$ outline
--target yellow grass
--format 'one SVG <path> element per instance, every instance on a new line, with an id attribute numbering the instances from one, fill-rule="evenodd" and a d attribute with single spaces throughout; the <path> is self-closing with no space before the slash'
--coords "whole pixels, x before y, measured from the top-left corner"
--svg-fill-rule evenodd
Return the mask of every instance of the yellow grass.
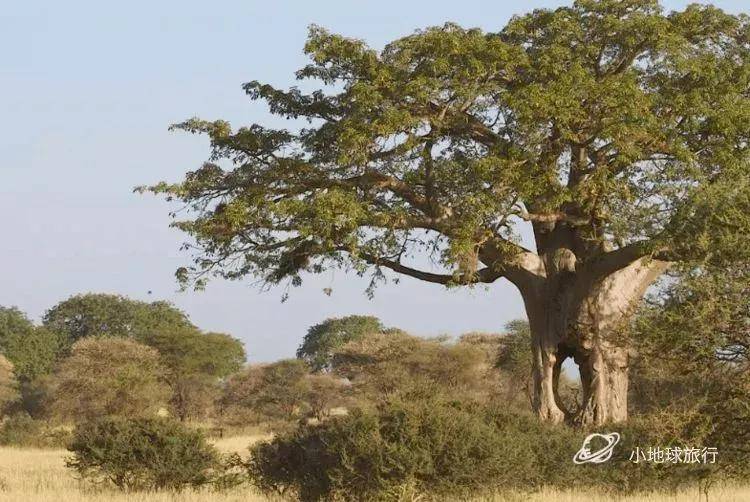
<path id="1" fill-rule="evenodd" d="M 499 495 L 492 497 L 478 499 L 474 502 L 702 502 L 706 501 L 706 497 L 696 489 L 681 491 L 677 493 L 640 493 L 628 496 L 616 496 L 588 491 L 573 490 L 569 491 L 545 490 L 532 494 L 524 493 Z M 712 487 L 708 494 L 710 502 L 750 502 L 750 487 L 721 486 Z"/>
<path id="2" fill-rule="evenodd" d="M 249 488 L 237 489 L 227 493 L 202 492 L 166 493 L 121 493 L 111 490 L 95 490 L 75 480 L 64 466 L 64 459 L 67 454 L 64 450 L 52 450 L 0 448 L 0 501 L 5 502 L 265 502 L 272 501 Z M 504 501 L 525 502 L 666 502 L 701 501 L 698 491 L 694 489 L 676 494 L 642 494 L 626 497 L 617 497 L 589 492 L 573 491 L 564 492 L 547 490 L 532 494 L 498 494 L 493 497 L 479 498 L 476 502 L 499 502 Z M 709 494 L 709 501 L 732 502 L 750 502 L 750 487 L 730 487 L 713 487 Z M 254 435 L 223 438 L 215 440 L 216 447 L 225 452 L 236 451 L 246 455 L 247 445 L 269 436 Z"/>
<path id="3" fill-rule="evenodd" d="M 248 487 L 225 493 L 187 491 L 179 494 L 173 493 L 122 493 L 112 490 L 95 489 L 76 480 L 64 466 L 64 460 L 68 453 L 64 450 L 36 449 L 24 449 L 0 447 L 0 501 L 6 502 L 174 502 L 267 502 L 272 499 L 263 496 Z M 214 444 L 223 452 L 238 452 L 245 455 L 249 444 L 267 437 L 260 435 L 215 439 Z"/>
<path id="4" fill-rule="evenodd" d="M 245 455 L 248 453 L 248 447 L 252 444 L 256 442 L 272 438 L 272 434 L 252 434 L 254 435 L 233 436 L 221 438 L 213 438 L 209 440 L 219 450 L 224 453 L 229 453 L 236 452 Z"/>

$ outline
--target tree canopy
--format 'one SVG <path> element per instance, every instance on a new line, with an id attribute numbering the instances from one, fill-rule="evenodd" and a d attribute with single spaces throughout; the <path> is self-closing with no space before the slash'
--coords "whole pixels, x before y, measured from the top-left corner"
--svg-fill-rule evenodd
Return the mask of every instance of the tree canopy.
<path id="1" fill-rule="evenodd" d="M 166 369 L 165 377 L 172 391 L 171 404 L 176 416 L 182 420 L 192 416 L 203 416 L 212 405 L 213 395 L 220 380 L 239 370 L 245 364 L 246 356 L 242 342 L 226 334 L 218 333 L 202 333 L 198 329 L 189 327 L 175 328 L 166 327 L 149 331 L 140 341 L 158 350 L 162 362 Z"/>
<path id="2" fill-rule="evenodd" d="M 42 327 L 36 326 L 27 318 L 25 314 L 16 308 L 0 307 L 0 352 L 13 364 L 16 376 L 21 382 L 26 383 L 50 372 L 61 350 L 61 341 L 58 335 Z"/>
<path id="3" fill-rule="evenodd" d="M 750 376 L 750 262 L 740 262 L 728 267 L 691 267 L 678 271 L 670 284 L 660 289 L 636 321 L 637 337 L 641 350 L 683 366 L 684 373 L 711 368 L 732 372 L 740 371 Z"/>
<path id="4" fill-rule="evenodd" d="M 573 5 L 516 16 L 500 31 L 487 33 L 449 23 L 416 32 L 378 49 L 313 25 L 304 49 L 312 61 L 296 73 L 300 80 L 311 79 L 323 84 L 318 91 L 284 90 L 254 80 L 243 86 L 250 99 L 265 100 L 273 114 L 290 120 L 290 129 L 276 129 L 257 124 L 233 129 L 226 121 L 191 119 L 173 127 L 209 135 L 212 151 L 210 159 L 178 184 L 161 183 L 149 189 L 183 202 L 192 213 L 174 223 L 194 238 L 195 265 L 178 270 L 178 278 L 201 285 L 213 274 L 232 279 L 253 275 L 274 283 L 287 279 L 299 285 L 302 271 L 319 272 L 330 266 L 351 266 L 362 274 L 371 265 L 375 281 L 387 270 L 444 285 L 495 281 L 502 276 L 519 285 L 545 268 L 537 257 L 564 248 L 576 257 L 576 267 L 599 279 L 645 256 L 666 260 L 733 260 L 750 254 L 750 178 L 747 162 L 750 132 L 750 24 L 745 16 L 733 16 L 711 6 L 693 4 L 680 12 L 664 12 L 656 0 L 576 0 Z M 536 251 L 521 246 L 517 226 L 524 221 L 534 225 Z M 426 255 L 440 266 L 442 274 L 419 267 Z"/>
<path id="5" fill-rule="evenodd" d="M 73 296 L 59 303 L 47 311 L 43 318 L 44 326 L 62 336 L 66 343 L 71 344 L 83 338 L 91 336 L 110 336 L 139 339 L 152 330 L 168 327 L 173 328 L 194 327 L 185 314 L 167 302 L 160 301 L 151 303 L 135 300 L 119 295 L 112 294 L 88 293 Z"/>
<path id="6" fill-rule="evenodd" d="M 221 379 L 240 369 L 245 362 L 246 354 L 241 341 L 227 334 L 211 332 L 205 333 L 195 326 L 184 313 L 168 302 L 143 302 L 118 295 L 90 293 L 71 297 L 48 310 L 43 319 L 46 328 L 58 334 L 67 344 L 93 337 L 109 337 L 130 339 L 156 349 L 164 370 L 162 376 L 172 390 L 171 404 L 176 415 L 183 420 L 190 416 L 203 415 L 211 406 L 213 392 Z"/>
<path id="7" fill-rule="evenodd" d="M 373 316 L 350 315 L 340 318 L 330 318 L 309 328 L 296 354 L 298 358 L 303 359 L 309 363 L 313 370 L 317 371 L 329 369 L 334 351 L 350 341 L 359 339 L 366 335 L 383 332 L 385 328 L 379 319 Z"/>
<path id="8" fill-rule="evenodd" d="M 349 342 L 334 352 L 332 363 L 333 372 L 350 380 L 355 390 L 377 401 L 396 395 L 415 391 L 433 393 L 451 393 L 465 397 L 485 394 L 493 387 L 487 383 L 493 381 L 485 351 L 475 344 L 463 342 L 449 343 L 444 338 L 424 339 L 401 332 L 385 336 L 371 334 Z"/>
<path id="9" fill-rule="evenodd" d="M 222 403 L 225 407 L 225 413 L 242 409 L 251 411 L 255 416 L 262 415 L 268 417 L 288 419 L 306 412 L 305 408 L 314 408 L 313 404 L 320 404 L 321 380 L 317 379 L 318 375 L 311 375 L 309 366 L 303 361 L 298 359 L 284 359 L 270 364 L 249 366 L 229 379 L 223 390 Z M 338 397 L 333 384 L 325 387 L 331 394 L 326 402 L 334 401 Z M 325 375 L 328 380 L 333 378 Z"/>
<path id="10" fill-rule="evenodd" d="M 202 374 L 215 378 L 223 378 L 241 368 L 245 361 L 246 356 L 242 342 L 226 334 L 218 333 L 203 333 L 194 328 L 165 328 L 152 330 L 138 340 L 158 350 L 165 365 L 176 376 L 190 374 Z"/>
<path id="11" fill-rule="evenodd" d="M 271 113 L 287 120 L 288 128 L 271 128 L 257 123 L 233 129 L 227 121 L 190 119 L 173 127 L 210 137 L 211 153 L 209 160 L 178 184 L 160 183 L 146 189 L 181 203 L 173 225 L 189 234 L 194 263 L 177 271 L 178 280 L 201 288 L 212 275 L 235 280 L 251 275 L 269 283 L 301 284 L 304 275 L 338 267 L 371 274 L 370 293 L 388 271 L 445 286 L 491 283 L 503 277 L 515 285 L 524 299 L 532 341 L 533 406 L 540 419 L 584 425 L 627 420 L 628 341 L 619 336 L 639 299 L 660 275 L 679 262 L 718 267 L 750 259 L 750 17 L 730 15 L 712 6 L 693 4 L 680 11 L 665 12 L 657 0 L 576 0 L 572 5 L 515 16 L 496 33 L 446 23 L 396 40 L 379 49 L 313 25 L 304 49 L 311 61 L 295 74 L 312 93 L 294 86 L 286 91 L 254 80 L 243 87 L 250 98 L 267 102 Z M 580 369 L 583 403 L 575 413 L 564 411 L 558 390 L 561 364 L 572 357 Z M 521 240 L 521 227 L 533 231 L 534 244 Z"/>
<path id="12" fill-rule="evenodd" d="M 168 389 L 163 381 L 164 371 L 158 352 L 154 349 L 134 341 L 116 337 L 87 337 L 74 344 L 68 357 L 62 361 L 51 381 L 53 399 L 52 408 L 59 417 L 83 420 L 106 416 L 153 416 L 160 407 L 166 404 L 168 397 Z"/>

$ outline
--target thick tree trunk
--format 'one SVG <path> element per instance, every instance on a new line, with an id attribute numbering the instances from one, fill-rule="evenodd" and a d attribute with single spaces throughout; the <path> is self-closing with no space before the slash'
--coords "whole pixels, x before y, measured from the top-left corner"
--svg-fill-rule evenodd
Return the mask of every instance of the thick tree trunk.
<path id="1" fill-rule="evenodd" d="M 627 419 L 628 372 L 630 344 L 627 338 L 627 325 L 634 308 L 647 289 L 666 268 L 667 264 L 663 262 L 641 259 L 616 272 L 593 286 L 582 304 L 574 325 L 574 359 L 579 366 L 583 396 L 582 409 L 574 421 L 581 425 L 599 425 L 609 422 L 621 422 Z"/>
<path id="2" fill-rule="evenodd" d="M 620 422 L 627 419 L 628 366 L 629 346 L 625 333 L 626 324 L 635 304 L 643 295 L 648 287 L 667 268 L 664 262 L 639 260 L 598 282 L 590 283 L 575 272 L 575 259 L 568 254 L 559 253 L 547 263 L 547 277 L 532 295 L 524 295 L 532 336 L 535 411 L 541 419 L 557 423 L 565 419 L 579 425 L 599 425 L 609 422 Z M 582 401 L 579 412 L 574 416 L 560 402 L 557 390 L 561 363 L 572 356 L 581 371 Z"/>
<path id="3" fill-rule="evenodd" d="M 628 348 L 604 343 L 597 343 L 588 351 L 574 357 L 579 367 L 582 391 L 582 406 L 580 412 L 574 419 L 575 423 L 581 425 L 593 424 L 598 425 L 609 422 L 621 422 L 626 420 L 628 415 L 627 406 L 628 378 Z"/>
<path id="4" fill-rule="evenodd" d="M 565 416 L 557 398 L 557 388 L 562 360 L 558 358 L 557 347 L 553 332 L 545 329 L 531 329 L 538 336 L 532 336 L 533 372 L 533 405 L 536 413 L 541 419 L 554 423 L 562 422 Z"/>
<path id="5" fill-rule="evenodd" d="M 546 261 L 547 279 L 533 290 L 523 294 L 532 337 L 534 396 L 533 400 L 535 413 L 543 420 L 555 423 L 565 421 L 567 413 L 559 399 L 558 386 L 561 366 L 567 355 L 565 348 L 561 342 L 564 338 L 566 321 L 572 296 L 571 280 L 574 276 L 575 266 L 575 257 L 568 250 L 561 250 Z"/>

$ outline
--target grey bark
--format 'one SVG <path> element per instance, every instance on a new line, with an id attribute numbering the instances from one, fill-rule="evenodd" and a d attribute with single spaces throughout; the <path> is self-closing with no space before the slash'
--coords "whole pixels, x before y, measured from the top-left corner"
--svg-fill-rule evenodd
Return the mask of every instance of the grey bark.
<path id="1" fill-rule="evenodd" d="M 610 422 L 620 422 L 627 419 L 628 368 L 630 347 L 625 328 L 636 304 L 650 285 L 669 267 L 667 262 L 642 257 L 600 279 L 589 273 L 585 267 L 578 264 L 574 253 L 563 247 L 541 257 L 536 280 L 521 289 L 527 311 L 532 337 L 534 397 L 533 402 L 534 410 L 541 419 L 555 423 L 566 421 L 580 425 L 599 425 Z M 566 358 L 573 358 L 580 370 L 582 393 L 581 409 L 575 413 L 565 408 L 559 397 L 558 388 L 561 366 Z"/>

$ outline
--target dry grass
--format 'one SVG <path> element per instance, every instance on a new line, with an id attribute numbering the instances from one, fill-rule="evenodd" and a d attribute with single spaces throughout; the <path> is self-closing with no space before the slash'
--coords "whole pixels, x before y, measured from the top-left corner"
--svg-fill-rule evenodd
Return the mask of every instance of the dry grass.
<path id="1" fill-rule="evenodd" d="M 239 489 L 226 493 L 203 492 L 163 493 L 123 493 L 112 490 L 95 489 L 76 480 L 64 466 L 64 460 L 68 453 L 64 450 L 34 449 L 24 449 L 1 447 L 0 452 L 0 501 L 6 502 L 176 502 L 267 502 L 271 500 L 248 488 Z M 234 451 L 245 454 L 250 443 L 266 438 L 260 435 L 233 437 L 214 440 L 217 448 L 224 452 Z"/>
<path id="2" fill-rule="evenodd" d="M 257 434 L 225 437 L 223 438 L 213 438 L 209 440 L 219 450 L 224 453 L 229 453 L 236 452 L 245 455 L 250 445 L 259 441 L 271 439 L 272 435 L 270 434 L 265 434 L 259 433 Z"/>
<path id="3" fill-rule="evenodd" d="M 248 488 L 239 489 L 226 493 L 201 492 L 167 493 L 135 493 L 127 494 L 109 490 L 95 490 L 75 480 L 64 466 L 65 450 L 54 450 L 0 448 L 0 501 L 5 502 L 206 502 L 268 502 L 272 500 Z M 479 499 L 475 502 L 499 502 L 503 501 L 522 502 L 662 502 L 704 501 L 696 489 L 675 494 L 647 493 L 624 497 L 577 491 L 543 491 L 533 494 L 503 494 Z M 716 487 L 710 491 L 708 500 L 726 502 L 750 502 L 750 487 Z M 246 453 L 247 447 L 251 443 L 269 437 L 262 435 L 252 435 L 218 439 L 213 442 L 221 451 Z"/>
<path id="4" fill-rule="evenodd" d="M 705 502 L 707 497 L 696 488 L 675 493 L 662 493 L 658 492 L 642 493 L 626 496 L 615 496 L 611 494 L 599 493 L 588 491 L 573 490 L 569 491 L 549 490 L 543 490 L 533 494 L 525 493 L 507 494 L 477 499 L 475 502 Z M 721 486 L 711 488 L 708 494 L 708 502 L 750 502 L 750 487 Z"/>

